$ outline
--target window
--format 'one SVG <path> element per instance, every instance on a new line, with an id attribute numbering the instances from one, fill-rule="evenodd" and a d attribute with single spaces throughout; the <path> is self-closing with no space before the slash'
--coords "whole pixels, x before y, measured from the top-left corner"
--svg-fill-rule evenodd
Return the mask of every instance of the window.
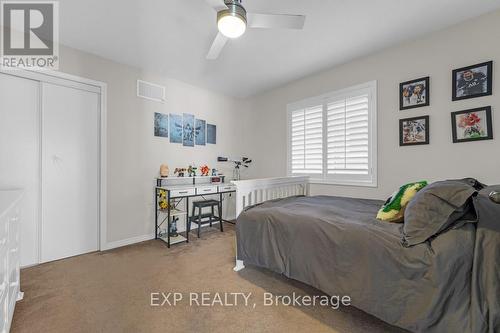
<path id="1" fill-rule="evenodd" d="M 323 171 L 323 107 L 321 105 L 311 107 L 292 111 L 291 116 L 291 164 L 293 173 L 322 175 Z"/>
<path id="2" fill-rule="evenodd" d="M 288 105 L 288 175 L 310 175 L 312 182 L 346 185 L 377 186 L 376 167 L 376 81 L 309 99 Z"/>

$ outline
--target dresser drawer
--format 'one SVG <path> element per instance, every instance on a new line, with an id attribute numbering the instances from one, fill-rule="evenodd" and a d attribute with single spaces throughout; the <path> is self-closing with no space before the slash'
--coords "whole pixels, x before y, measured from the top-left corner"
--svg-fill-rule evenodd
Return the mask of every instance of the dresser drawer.
<path id="1" fill-rule="evenodd" d="M 6 293 L 8 282 L 9 277 L 9 273 L 7 270 L 7 262 L 9 254 L 8 252 L 8 248 L 5 246 L 1 247 L 0 248 L 0 295 L 4 293 Z"/>
<path id="2" fill-rule="evenodd" d="M 7 292 L 4 292 L 0 297 L 0 332 L 5 333 L 3 332 L 7 332 L 8 326 L 7 328 L 7 323 L 9 319 L 8 305 Z"/>
<path id="3" fill-rule="evenodd" d="M 173 198 L 178 197 L 191 196 L 196 194 L 194 188 L 187 188 L 185 189 L 176 189 L 170 190 L 170 197 Z"/>
<path id="4" fill-rule="evenodd" d="M 218 191 L 218 190 L 217 186 L 208 186 L 204 187 L 198 187 L 196 190 L 196 191 L 198 195 L 209 194 L 217 193 Z"/>
<path id="5" fill-rule="evenodd" d="M 232 185 L 220 185 L 219 188 L 219 192 L 224 192 L 235 191 L 236 189 L 236 187 Z"/>

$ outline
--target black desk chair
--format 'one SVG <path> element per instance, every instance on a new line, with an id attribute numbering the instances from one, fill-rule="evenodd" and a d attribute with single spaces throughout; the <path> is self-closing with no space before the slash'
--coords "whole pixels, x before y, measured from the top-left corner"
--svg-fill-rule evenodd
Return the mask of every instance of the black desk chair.
<path id="1" fill-rule="evenodd" d="M 212 227 L 212 222 L 218 220 L 220 224 L 220 231 L 223 232 L 223 223 L 222 218 L 221 205 L 219 201 L 215 200 L 205 200 L 193 202 L 192 211 L 192 216 L 189 220 L 187 228 L 187 235 L 189 235 L 191 228 L 191 223 L 196 223 L 198 226 L 197 235 L 200 239 L 200 234 L 201 226 L 208 224 Z M 212 208 L 210 213 L 202 213 L 203 208 L 208 208 L 208 207 Z M 218 216 L 215 216 L 214 211 L 215 206 L 218 211 Z M 198 209 L 198 214 L 194 214 L 196 209 Z M 209 219 L 204 221 L 202 220 L 208 218 Z"/>

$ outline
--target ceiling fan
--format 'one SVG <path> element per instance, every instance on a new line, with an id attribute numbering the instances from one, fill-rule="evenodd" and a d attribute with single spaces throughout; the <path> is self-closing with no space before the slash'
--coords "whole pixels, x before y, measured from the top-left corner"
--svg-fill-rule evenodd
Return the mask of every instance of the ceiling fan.
<path id="1" fill-rule="evenodd" d="M 270 28 L 293 29 L 302 29 L 305 22 L 305 15 L 267 14 L 248 13 L 242 5 L 242 0 L 205 0 L 217 13 L 217 25 L 219 31 L 206 57 L 209 60 L 216 60 L 223 48 L 229 39 L 237 38 L 244 34 L 247 28 Z"/>

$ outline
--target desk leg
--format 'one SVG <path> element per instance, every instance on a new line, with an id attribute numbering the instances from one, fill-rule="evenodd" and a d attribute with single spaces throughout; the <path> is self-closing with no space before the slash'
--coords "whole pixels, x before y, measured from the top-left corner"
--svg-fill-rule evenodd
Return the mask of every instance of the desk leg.
<path id="1" fill-rule="evenodd" d="M 167 218 L 167 247 L 170 248 L 170 239 L 171 221 L 171 203 L 170 196 L 170 192 L 169 190 L 167 194 L 168 200 L 167 199 L 168 204 L 167 211 L 168 211 Z"/>
<path id="2" fill-rule="evenodd" d="M 155 239 L 158 239 L 158 191 L 155 187 L 154 196 L 155 194 Z"/>
<path id="3" fill-rule="evenodd" d="M 220 227 L 220 231 L 223 232 L 223 220 L 222 216 L 223 206 L 222 207 L 223 201 L 223 193 L 220 193 L 219 199 L 218 211 Z M 213 207 L 212 208 L 213 210 Z"/>
<path id="4" fill-rule="evenodd" d="M 189 243 L 189 238 L 190 228 L 191 224 L 189 214 L 189 197 L 186 197 L 186 242 Z"/>

